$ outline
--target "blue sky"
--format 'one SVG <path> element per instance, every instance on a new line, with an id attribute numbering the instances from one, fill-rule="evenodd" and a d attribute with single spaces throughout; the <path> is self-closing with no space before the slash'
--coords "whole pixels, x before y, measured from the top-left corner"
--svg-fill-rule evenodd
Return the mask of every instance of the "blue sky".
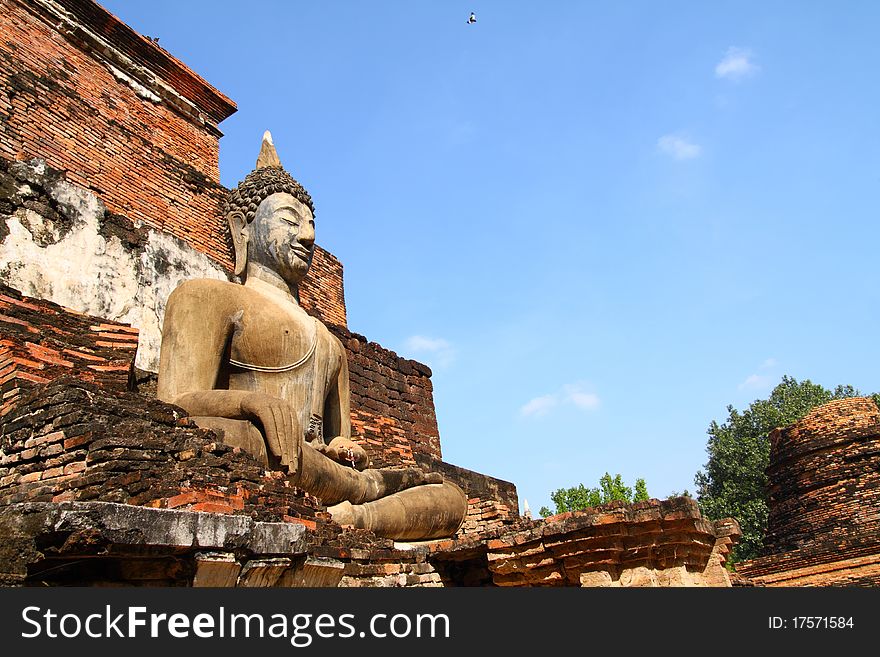
<path id="1" fill-rule="evenodd" d="M 784 374 L 826 385 L 852 384 L 865 393 L 879 391 L 877 249 L 880 213 L 880 38 L 880 4 L 869 2 L 469 2 L 260 2 L 103 0 L 105 7 L 174 54 L 239 104 L 239 112 L 221 124 L 221 182 L 232 187 L 252 168 L 264 129 L 270 129 L 284 165 L 308 188 L 316 204 L 318 242 L 344 262 L 349 327 L 388 348 L 431 365 L 444 459 L 515 483 L 535 513 L 560 486 L 595 485 L 604 472 L 644 478 L 653 497 L 689 488 L 704 462 L 708 423 L 767 394 Z"/>

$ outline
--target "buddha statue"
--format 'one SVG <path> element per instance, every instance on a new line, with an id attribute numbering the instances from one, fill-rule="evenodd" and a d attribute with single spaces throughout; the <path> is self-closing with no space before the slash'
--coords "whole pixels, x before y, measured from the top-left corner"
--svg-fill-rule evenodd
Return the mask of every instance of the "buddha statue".
<path id="1" fill-rule="evenodd" d="M 467 498 L 458 486 L 420 468 L 370 468 L 367 452 L 351 439 L 348 365 L 344 345 L 320 322 L 299 306 L 298 285 L 310 269 L 315 243 L 314 207 L 309 193 L 283 168 L 267 131 L 255 169 L 227 196 L 226 213 L 235 253 L 235 273 L 243 283 L 201 279 L 183 282 L 168 298 L 163 326 L 157 396 L 186 410 L 197 425 L 214 431 L 227 444 L 242 448 L 268 468 L 284 470 L 292 484 L 320 498 L 338 524 L 371 530 L 381 536 L 398 540 L 422 540 L 452 536 L 462 523 L 467 510 Z"/>

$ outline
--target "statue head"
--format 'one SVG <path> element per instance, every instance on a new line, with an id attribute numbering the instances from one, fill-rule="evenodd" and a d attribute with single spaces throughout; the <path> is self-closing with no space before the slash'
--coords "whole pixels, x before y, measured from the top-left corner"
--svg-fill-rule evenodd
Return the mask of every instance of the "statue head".
<path id="1" fill-rule="evenodd" d="M 288 284 L 296 284 L 305 276 L 311 263 L 314 247 L 314 208 L 310 195 L 282 166 L 267 130 L 264 136 L 261 150 L 255 169 L 226 197 L 225 212 L 231 233 L 235 257 L 235 275 L 242 275 L 249 261 L 265 266 L 279 274 Z"/>

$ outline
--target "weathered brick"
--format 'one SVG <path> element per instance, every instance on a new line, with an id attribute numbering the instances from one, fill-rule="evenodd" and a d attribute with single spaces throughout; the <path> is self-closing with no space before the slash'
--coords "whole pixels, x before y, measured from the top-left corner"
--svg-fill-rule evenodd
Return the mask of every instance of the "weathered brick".
<path id="1" fill-rule="evenodd" d="M 880 412 L 872 398 L 857 397 L 833 401 L 813 410 L 796 423 L 770 433 L 770 464 L 768 468 L 768 525 L 761 557 L 737 565 L 737 572 L 766 586 L 876 586 L 880 584 L 880 509 Z"/>

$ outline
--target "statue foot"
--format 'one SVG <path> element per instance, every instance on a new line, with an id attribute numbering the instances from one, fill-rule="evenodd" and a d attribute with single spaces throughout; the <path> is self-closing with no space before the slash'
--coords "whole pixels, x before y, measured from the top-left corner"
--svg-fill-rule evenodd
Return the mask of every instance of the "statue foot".
<path id="1" fill-rule="evenodd" d="M 380 536 L 397 540 L 426 540 L 453 536 L 466 517 L 468 507 L 467 498 L 463 491 L 453 483 L 416 486 L 375 501 L 354 505 L 346 501 L 327 508 L 334 522 L 340 525 L 369 530 Z"/>
<path id="2" fill-rule="evenodd" d="M 343 501 L 343 502 L 327 508 L 334 522 L 342 526 L 354 526 L 355 521 L 353 505 L 347 501 Z"/>

